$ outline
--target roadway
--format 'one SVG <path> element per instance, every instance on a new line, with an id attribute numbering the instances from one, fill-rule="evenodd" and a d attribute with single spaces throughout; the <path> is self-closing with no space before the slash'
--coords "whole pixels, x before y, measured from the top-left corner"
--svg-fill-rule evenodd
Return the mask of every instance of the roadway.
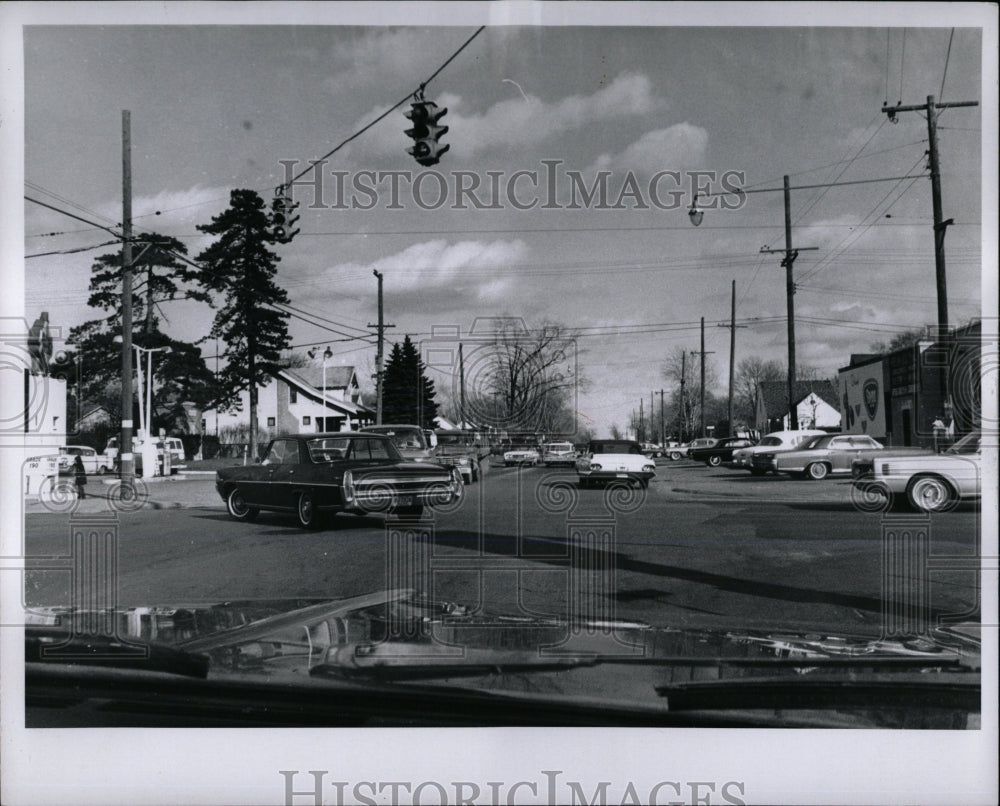
<path id="1" fill-rule="evenodd" d="M 43 514 L 34 509 L 26 518 L 25 544 L 29 567 L 53 565 L 47 558 L 71 554 L 70 533 L 92 523 L 111 525 L 117 540 L 116 594 L 119 606 L 214 602 L 238 599 L 353 596 L 388 587 L 414 587 L 440 599 L 512 614 L 565 616 L 570 610 L 590 618 L 638 621 L 660 625 L 824 629 L 878 635 L 886 617 L 917 596 L 931 619 L 962 613 L 978 619 L 979 585 L 973 566 L 978 553 L 979 519 L 975 505 L 931 517 L 905 512 L 866 512 L 854 502 L 848 480 L 802 481 L 771 477 L 756 479 L 743 472 L 663 461 L 647 492 L 577 489 L 573 469 L 491 467 L 453 512 L 439 512 L 417 525 L 389 523 L 381 516 L 338 516 L 322 531 L 304 532 L 290 516 L 263 513 L 256 523 L 235 523 L 207 492 L 211 479 L 179 482 L 202 493 L 181 506 L 124 513 Z M 29 606 L 72 604 L 72 576 L 67 570 L 33 570 L 26 573 L 26 601 Z"/>

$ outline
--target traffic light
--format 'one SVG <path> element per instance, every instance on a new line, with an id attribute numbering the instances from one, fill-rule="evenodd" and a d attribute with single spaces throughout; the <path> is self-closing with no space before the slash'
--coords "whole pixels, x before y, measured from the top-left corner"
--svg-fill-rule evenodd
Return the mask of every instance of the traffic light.
<path id="1" fill-rule="evenodd" d="M 421 165 L 428 166 L 437 164 L 441 155 L 449 150 L 450 144 L 440 144 L 438 139 L 448 131 L 448 127 L 437 125 L 440 118 L 448 112 L 446 108 L 438 110 L 437 104 L 430 101 L 419 100 L 411 103 L 411 109 L 403 114 L 413 122 L 413 127 L 404 133 L 415 141 L 414 145 L 406 151 Z"/>
<path id="2" fill-rule="evenodd" d="M 299 219 L 299 215 L 292 215 L 299 204 L 293 201 L 283 186 L 279 186 L 275 191 L 275 197 L 272 202 L 271 222 L 272 226 L 272 236 L 278 243 L 289 243 L 300 230 L 292 228 Z"/>

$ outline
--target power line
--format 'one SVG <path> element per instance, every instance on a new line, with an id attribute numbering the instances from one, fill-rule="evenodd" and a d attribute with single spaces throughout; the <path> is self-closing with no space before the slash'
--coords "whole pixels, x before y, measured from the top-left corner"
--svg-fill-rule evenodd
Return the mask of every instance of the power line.
<path id="1" fill-rule="evenodd" d="M 414 96 L 415 92 L 410 92 L 404 97 L 358 131 L 351 135 L 299 173 L 286 183 L 286 186 L 293 184 L 310 172 L 314 170 L 317 164 L 321 163 L 382 120 Z M 435 78 L 484 30 L 486 26 L 480 26 L 432 75 L 419 85 L 421 91 Z"/>

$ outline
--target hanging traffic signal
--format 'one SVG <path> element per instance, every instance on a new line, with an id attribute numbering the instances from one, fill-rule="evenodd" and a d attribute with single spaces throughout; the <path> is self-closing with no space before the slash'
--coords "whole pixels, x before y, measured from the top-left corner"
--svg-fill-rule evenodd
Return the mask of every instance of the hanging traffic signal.
<path id="1" fill-rule="evenodd" d="M 272 212 L 271 216 L 272 236 L 278 243 L 289 243 L 300 230 L 292 228 L 299 219 L 299 215 L 292 215 L 299 204 L 291 199 L 282 185 L 275 189 L 275 197 L 272 202 Z"/>
<path id="2" fill-rule="evenodd" d="M 414 145 L 406 151 L 421 165 L 428 166 L 437 164 L 441 155 L 449 150 L 450 145 L 438 143 L 439 138 L 447 132 L 449 127 L 438 125 L 438 120 L 447 113 L 447 108 L 439 109 L 436 104 L 430 101 L 419 100 L 411 103 L 411 109 L 403 114 L 413 122 L 413 127 L 405 131 L 406 135 L 415 141 Z"/>

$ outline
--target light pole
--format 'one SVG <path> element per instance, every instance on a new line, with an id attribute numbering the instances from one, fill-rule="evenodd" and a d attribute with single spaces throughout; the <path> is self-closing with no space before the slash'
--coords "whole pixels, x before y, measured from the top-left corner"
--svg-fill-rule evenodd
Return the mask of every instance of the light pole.
<path id="1" fill-rule="evenodd" d="M 326 397 L 327 365 L 328 360 L 333 356 L 333 352 L 328 345 L 323 352 L 322 375 L 322 390 L 323 412 L 323 423 L 320 431 L 327 431 L 327 401 Z M 315 359 L 317 352 L 316 347 L 307 351 L 310 358 Z"/>
<path id="2" fill-rule="evenodd" d="M 140 451 L 143 455 L 144 469 L 144 475 L 150 476 L 155 474 L 156 460 L 156 451 L 154 442 L 152 438 L 151 405 L 153 374 L 152 376 L 152 353 L 157 352 L 169 352 L 171 347 L 144 348 L 134 343 L 130 345 L 136 352 L 136 370 L 138 385 L 136 392 L 139 404 L 140 429 L 141 439 Z M 142 352 L 147 353 L 147 378 L 143 379 L 142 362 Z M 123 344 L 125 340 L 120 336 L 114 336 L 114 343 Z M 143 394 L 145 384 L 145 408 L 143 404 Z M 128 404 L 131 405 L 131 396 Z"/>

